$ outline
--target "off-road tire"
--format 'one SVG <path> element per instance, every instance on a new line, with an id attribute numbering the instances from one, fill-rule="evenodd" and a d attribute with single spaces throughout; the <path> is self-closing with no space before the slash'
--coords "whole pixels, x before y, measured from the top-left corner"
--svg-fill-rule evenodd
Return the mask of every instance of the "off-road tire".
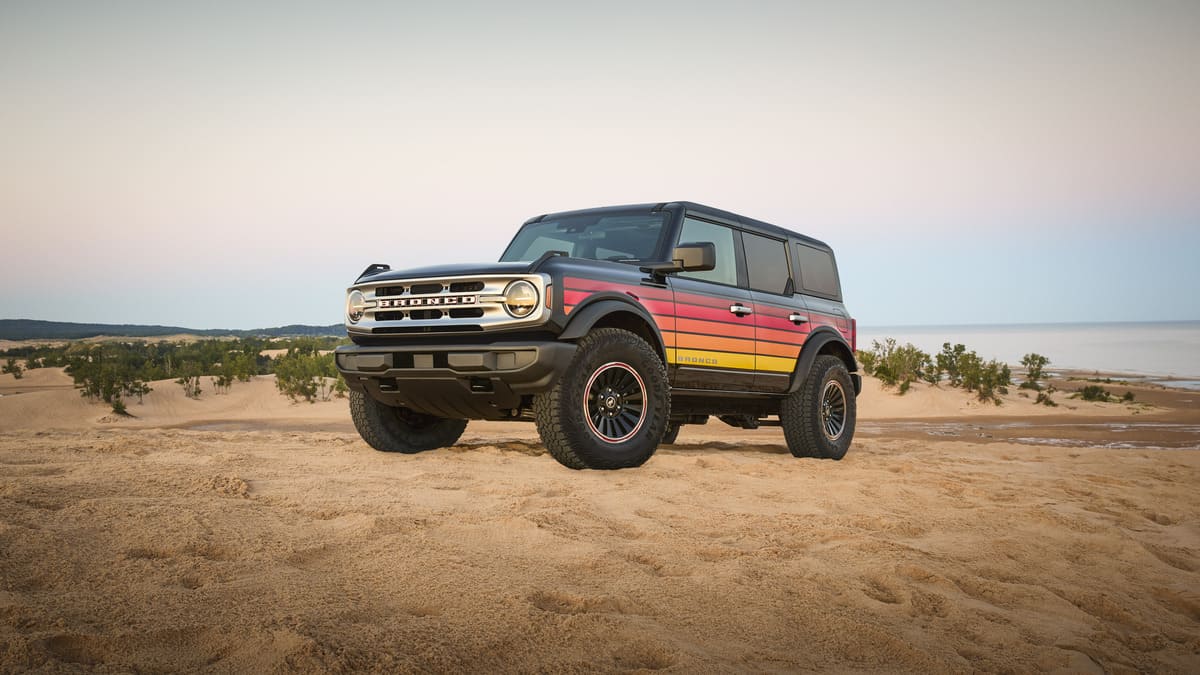
<path id="1" fill-rule="evenodd" d="M 647 342 L 631 332 L 614 328 L 601 328 L 592 331 L 578 341 L 576 353 L 551 390 L 535 397 L 533 407 L 539 435 L 550 454 L 563 465 L 573 469 L 615 469 L 640 466 L 652 456 L 663 437 L 670 410 L 670 390 L 664 363 Z M 642 395 L 639 422 L 624 436 L 605 442 L 596 423 L 591 422 L 585 404 L 590 403 L 587 394 L 588 386 L 599 387 L 605 374 L 609 372 L 641 387 Z M 634 401 L 631 396 L 623 400 Z"/>
<path id="2" fill-rule="evenodd" d="M 355 426 L 363 440 L 376 450 L 410 454 L 454 445 L 467 427 L 467 420 L 442 418 L 413 411 L 406 408 L 388 406 L 359 391 L 351 390 L 349 397 L 351 414 Z"/>
<path id="3" fill-rule="evenodd" d="M 670 422 L 667 425 L 660 443 L 666 445 L 673 445 L 676 441 L 682 426 L 680 423 Z"/>
<path id="4" fill-rule="evenodd" d="M 856 400 L 852 380 L 844 363 L 836 356 L 822 355 L 815 360 L 802 386 L 783 400 L 780 418 L 786 441 L 790 451 L 795 457 L 813 457 L 836 460 L 843 459 L 851 443 L 856 423 Z M 827 431 L 828 420 L 823 414 L 828 395 L 836 401 L 839 387 L 843 404 L 840 433 L 832 436 Z"/>

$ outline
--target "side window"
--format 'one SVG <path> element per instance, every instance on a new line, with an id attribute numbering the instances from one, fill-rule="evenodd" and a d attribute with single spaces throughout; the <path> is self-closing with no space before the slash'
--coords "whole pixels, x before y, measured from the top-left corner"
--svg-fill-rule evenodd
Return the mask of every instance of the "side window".
<path id="1" fill-rule="evenodd" d="M 840 298 L 840 288 L 835 266 L 832 256 L 829 252 L 802 244 L 797 245 L 800 281 L 804 292 L 836 299 Z"/>
<path id="2" fill-rule="evenodd" d="M 713 270 L 692 272 L 681 272 L 677 274 L 681 277 L 719 283 L 733 286 L 737 285 L 736 251 L 733 229 L 724 226 L 685 217 L 678 243 L 695 243 L 710 242 L 714 244 L 716 256 L 716 264 Z"/>
<path id="3" fill-rule="evenodd" d="M 743 243 L 745 251 L 749 285 L 751 289 L 782 295 L 786 290 L 790 276 L 787 246 L 785 242 L 743 231 Z"/>

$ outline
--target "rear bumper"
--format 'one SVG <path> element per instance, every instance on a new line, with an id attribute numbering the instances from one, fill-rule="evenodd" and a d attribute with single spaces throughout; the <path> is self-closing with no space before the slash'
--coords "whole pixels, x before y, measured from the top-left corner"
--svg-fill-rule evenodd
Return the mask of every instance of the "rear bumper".
<path id="1" fill-rule="evenodd" d="M 347 345 L 335 349 L 336 366 L 350 387 L 389 405 L 401 405 L 422 412 L 448 418 L 465 419 L 503 419 L 513 417 L 513 411 L 522 407 L 522 397 L 547 391 L 574 356 L 574 343 L 553 341 L 535 341 L 514 343 L 487 343 L 436 347 L 423 345 L 383 346 Z"/>

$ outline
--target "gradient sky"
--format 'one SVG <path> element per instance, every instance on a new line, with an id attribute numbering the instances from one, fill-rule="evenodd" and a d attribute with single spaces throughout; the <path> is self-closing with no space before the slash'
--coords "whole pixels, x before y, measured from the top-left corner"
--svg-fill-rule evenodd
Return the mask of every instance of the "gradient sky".
<path id="1" fill-rule="evenodd" d="M 881 2 L 605 3 L 589 10 L 569 3 L 231 2 L 3 2 L 0 18 L 0 318 L 247 328 L 293 323 L 340 323 L 345 286 L 371 261 L 397 266 L 496 259 L 523 219 L 551 210 L 688 198 L 782 225 L 828 241 L 838 253 L 847 305 L 865 325 L 1200 319 L 1200 1 Z"/>

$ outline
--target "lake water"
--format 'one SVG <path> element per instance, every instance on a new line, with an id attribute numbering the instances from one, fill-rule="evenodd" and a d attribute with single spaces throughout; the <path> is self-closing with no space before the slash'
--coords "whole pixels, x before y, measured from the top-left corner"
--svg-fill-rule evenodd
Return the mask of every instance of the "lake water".
<path id="1" fill-rule="evenodd" d="M 1034 352 L 1050 358 L 1049 372 L 1061 369 L 1169 377 L 1181 380 L 1164 384 L 1200 389 L 1200 321 L 1181 322 L 989 325 L 959 326 L 859 326 L 858 349 L 870 349 L 872 341 L 892 337 L 900 344 L 908 342 L 931 354 L 941 351 L 943 342 L 962 343 L 985 359 L 996 359 L 1016 366 L 1024 354 Z"/>

